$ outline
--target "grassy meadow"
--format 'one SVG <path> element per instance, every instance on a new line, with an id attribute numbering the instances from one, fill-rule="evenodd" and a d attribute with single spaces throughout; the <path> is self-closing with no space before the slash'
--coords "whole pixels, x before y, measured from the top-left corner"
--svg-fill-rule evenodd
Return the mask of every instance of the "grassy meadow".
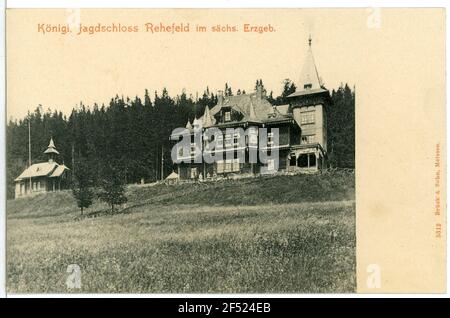
<path id="1" fill-rule="evenodd" d="M 354 177 L 351 173 L 316 175 L 280 176 L 269 178 L 257 178 L 192 184 L 129 186 L 127 190 L 128 202 L 121 211 L 112 215 L 102 203 L 97 202 L 81 217 L 70 192 L 66 191 L 7 201 L 7 291 L 14 293 L 76 292 L 199 293 L 258 293 L 303 292 L 307 293 L 340 292 L 353 292 L 355 288 L 355 222 Z M 81 289 L 68 290 L 66 286 L 68 264 L 78 264 L 81 269 Z"/>

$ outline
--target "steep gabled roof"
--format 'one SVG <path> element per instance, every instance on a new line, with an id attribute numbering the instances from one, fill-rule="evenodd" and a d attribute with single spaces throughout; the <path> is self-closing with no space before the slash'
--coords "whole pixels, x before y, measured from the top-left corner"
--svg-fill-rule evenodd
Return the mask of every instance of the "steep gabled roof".
<path id="1" fill-rule="evenodd" d="M 211 115 L 213 116 L 219 112 L 221 108 L 229 107 L 241 113 L 244 117 L 241 121 L 248 121 L 259 122 L 263 121 L 268 118 L 268 114 L 273 113 L 273 108 L 269 101 L 265 98 L 258 98 L 255 93 L 251 93 L 225 97 L 222 106 L 218 105 L 214 106 L 210 111 Z"/>
<path id="2" fill-rule="evenodd" d="M 19 181 L 25 179 L 48 176 L 46 177 L 58 177 L 62 175 L 66 170 L 71 170 L 63 164 L 61 165 L 55 162 L 45 162 L 41 163 L 37 163 L 32 165 L 24 170 L 14 181 Z"/>
<path id="3" fill-rule="evenodd" d="M 216 121 L 214 117 L 211 114 L 207 105 L 205 108 L 204 114 L 201 118 L 203 125 L 203 127 L 209 127 L 214 125 Z"/>
<path id="4" fill-rule="evenodd" d="M 58 165 L 56 168 L 49 177 L 59 177 L 65 172 L 63 171 L 70 170 L 68 167 L 63 164 L 62 165 Z"/>
<path id="5" fill-rule="evenodd" d="M 24 170 L 15 180 L 16 181 L 17 181 L 28 178 L 38 177 L 42 176 L 46 176 L 50 174 L 55 170 L 58 165 L 56 162 L 44 162 L 42 163 L 37 163 L 32 165 Z"/>
<path id="6" fill-rule="evenodd" d="M 216 121 L 214 117 L 222 108 L 231 108 L 243 115 L 241 122 L 251 122 L 258 123 L 270 122 L 289 119 L 291 115 L 285 112 L 281 112 L 269 102 L 265 96 L 258 97 L 257 93 L 252 93 L 248 94 L 243 94 L 232 96 L 228 96 L 224 98 L 222 105 L 218 104 L 212 108 L 205 112 L 209 112 L 209 115 Z M 204 116 L 200 119 L 205 122 Z"/>

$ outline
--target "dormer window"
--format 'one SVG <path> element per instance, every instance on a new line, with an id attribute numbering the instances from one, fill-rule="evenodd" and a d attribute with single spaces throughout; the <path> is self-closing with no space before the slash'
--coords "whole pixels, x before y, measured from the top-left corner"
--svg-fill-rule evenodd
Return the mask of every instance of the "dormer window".
<path id="1" fill-rule="evenodd" d="M 305 90 L 308 90 L 312 88 L 312 84 L 305 84 L 304 87 Z"/>
<path id="2" fill-rule="evenodd" d="M 226 122 L 229 121 L 231 121 L 231 113 L 230 111 L 226 111 L 224 117 Z"/>

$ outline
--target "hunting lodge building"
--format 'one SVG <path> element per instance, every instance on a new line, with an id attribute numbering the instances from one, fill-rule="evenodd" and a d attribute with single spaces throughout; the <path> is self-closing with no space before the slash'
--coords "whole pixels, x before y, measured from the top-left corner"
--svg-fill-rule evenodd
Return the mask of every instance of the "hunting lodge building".
<path id="1" fill-rule="evenodd" d="M 315 172 L 326 166 L 327 154 L 327 109 L 331 102 L 329 91 L 323 85 L 318 75 L 311 48 L 311 39 L 310 37 L 307 54 L 296 91 L 288 96 L 288 104 L 275 106 L 268 101 L 265 91 L 260 82 L 253 93 L 233 96 L 224 96 L 222 91 L 218 91 L 218 103 L 210 109 L 206 107 L 202 117 L 194 120 L 192 124 L 188 121 L 186 127 L 191 133 L 191 153 L 183 153 L 181 147 L 177 154 L 177 159 L 182 162 L 178 164 L 178 178 L 182 180 L 207 178 L 215 176 L 234 174 L 259 174 L 262 163 L 250 163 L 248 159 L 249 150 L 256 139 L 256 146 L 259 150 L 268 151 L 276 147 L 279 152 L 279 162 L 278 171 Z M 212 163 L 194 163 L 195 149 L 194 132 L 199 126 L 203 130 L 213 127 L 220 129 L 224 135 L 216 139 L 214 152 L 235 153 L 226 159 Z M 259 145 L 258 128 L 267 128 L 267 144 Z M 236 133 L 232 134 L 225 133 L 227 128 L 243 128 L 251 133 L 242 136 Z M 279 145 L 273 145 L 271 141 L 273 128 L 278 128 L 279 134 Z M 242 151 L 242 144 L 245 149 L 245 162 L 240 162 L 236 151 Z M 208 151 L 208 140 L 203 139 L 203 151 Z M 171 140 L 180 140 L 180 135 L 172 134 Z M 239 138 L 245 138 L 245 142 L 241 143 Z M 270 170 L 270 163 L 266 162 L 267 166 Z M 192 159 L 189 163 L 187 159 Z"/>

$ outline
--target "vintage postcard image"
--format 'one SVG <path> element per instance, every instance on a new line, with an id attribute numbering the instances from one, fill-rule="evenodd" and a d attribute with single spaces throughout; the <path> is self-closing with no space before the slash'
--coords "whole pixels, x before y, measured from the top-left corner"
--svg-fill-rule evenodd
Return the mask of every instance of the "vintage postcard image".
<path id="1" fill-rule="evenodd" d="M 361 9 L 8 9 L 6 16 L 7 103 L 6 144 L 7 292 L 12 294 L 37 293 L 445 293 L 446 279 L 446 190 L 445 83 L 445 9 Z"/>

